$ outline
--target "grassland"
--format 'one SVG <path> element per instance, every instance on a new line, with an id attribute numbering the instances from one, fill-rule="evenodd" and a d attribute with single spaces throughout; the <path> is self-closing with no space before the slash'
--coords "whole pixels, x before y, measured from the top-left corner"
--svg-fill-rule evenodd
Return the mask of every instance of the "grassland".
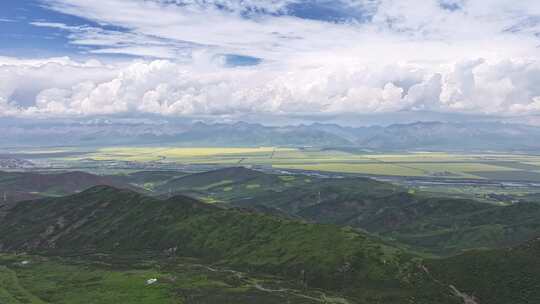
<path id="1" fill-rule="evenodd" d="M 119 162 L 159 164 L 163 166 L 171 165 L 244 166 L 262 166 L 270 168 L 349 173 L 378 176 L 429 177 L 480 179 L 507 179 L 511 181 L 540 181 L 540 156 L 536 155 L 515 154 L 475 153 L 467 154 L 436 152 L 394 153 L 370 153 L 327 149 L 305 148 L 257 147 L 219 147 L 197 148 L 173 147 L 106 147 L 85 151 L 70 151 L 75 154 L 66 154 L 67 149 L 40 150 L 41 155 L 47 156 L 46 160 L 41 159 L 40 162 L 50 163 L 59 167 L 76 167 L 82 164 L 94 167 L 102 163 L 114 163 Z M 37 151 L 29 151 L 25 154 L 29 160 L 35 157 Z M 24 156 L 26 151 L 17 151 Z"/>
<path id="2" fill-rule="evenodd" d="M 102 186 L 68 197 L 22 202 L 2 219 L 0 243 L 5 250 L 0 256 L 0 300 L 2 304 L 154 303 L 247 304 L 296 303 L 359 304 L 376 303 L 455 304 L 463 302 L 451 293 L 450 284 L 468 295 L 477 296 L 480 303 L 537 303 L 540 296 L 538 289 L 538 251 L 527 244 L 524 249 L 469 252 L 449 259 L 431 258 L 406 251 L 395 243 L 348 227 L 342 228 L 329 224 L 333 222 L 342 226 L 352 222 L 339 222 L 340 215 L 331 211 L 338 211 L 348 219 L 356 212 L 355 219 L 364 221 L 371 230 L 382 232 L 391 228 L 390 237 L 403 241 L 408 238 L 413 243 L 455 247 L 462 241 L 478 246 L 485 245 L 486 240 L 504 238 L 507 233 L 522 229 L 538 231 L 538 204 L 517 205 L 506 208 L 465 200 L 415 198 L 394 185 L 363 178 L 319 179 L 314 176 L 309 189 L 294 188 L 287 192 L 275 192 L 276 198 L 269 206 L 290 206 L 303 198 L 307 208 L 302 214 L 315 221 L 326 219 L 322 226 L 234 209 L 222 209 L 179 196 L 166 200 L 158 200 L 129 191 Z M 273 178 L 244 168 L 229 168 L 218 171 L 195 174 L 189 179 L 182 177 L 178 180 L 191 185 L 202 182 L 202 178 L 214 180 L 228 173 L 244 186 L 262 182 L 307 182 L 304 177 L 277 175 Z M 314 210 L 312 189 L 317 189 L 320 202 Z M 260 204 L 262 198 L 273 200 L 265 195 L 253 199 Z M 13 254 L 21 251 L 32 252 L 37 255 Z M 384 227 L 373 226 L 378 218 Z M 358 195 L 366 195 L 370 200 L 361 200 Z"/>
<path id="3" fill-rule="evenodd" d="M 0 236 L 5 252 L 30 252 L 60 256 L 79 256 L 86 261 L 89 255 L 132 256 L 153 259 L 160 257 L 172 260 L 170 265 L 152 265 L 152 261 L 145 262 L 149 267 L 139 267 L 131 261 L 120 262 L 98 259 L 95 265 L 71 265 L 48 263 L 25 257 L 31 263 L 23 265 L 20 260 L 2 265 L 15 271 L 21 287 L 48 303 L 178 303 L 171 300 L 172 296 L 187 292 L 186 303 L 346 303 L 335 298 L 332 293 L 355 300 L 350 303 L 405 303 L 420 290 L 404 281 L 400 269 L 411 265 L 412 257 L 396 247 L 366 233 L 330 225 L 316 225 L 233 209 L 223 209 L 180 196 L 165 200 L 158 200 L 132 192 L 108 187 L 96 187 L 73 196 L 42 201 L 30 201 L 18 204 L 3 219 Z M 188 268 L 176 271 L 177 258 L 196 257 L 202 264 L 210 265 L 209 272 L 229 275 L 223 280 L 206 273 L 195 273 Z M 418 303 L 434 303 L 432 297 L 443 300 L 437 303 L 450 303 L 444 288 L 435 292 L 430 289 L 423 295 L 427 300 Z M 238 270 L 257 277 L 262 274 L 276 279 L 268 281 L 264 278 L 245 280 L 243 274 L 214 270 L 221 267 Z M 159 284 L 146 286 L 145 281 L 155 277 Z M 20 222 L 37 223 L 21 227 Z M 325 294 L 318 293 L 312 288 L 320 288 Z M 257 297 L 261 293 L 271 298 Z M 80 301 L 69 301 L 74 296 Z M 63 227 L 55 226 L 60 220 Z"/>
<path id="4" fill-rule="evenodd" d="M 237 162 L 242 158 L 246 157 L 255 158 L 269 158 L 275 150 L 282 151 L 287 151 L 291 149 L 267 147 L 243 148 L 221 148 L 217 147 L 199 148 L 163 148 L 141 147 L 117 147 L 115 148 L 102 148 L 85 156 L 97 160 L 115 160 L 138 161 L 158 161 L 162 160 L 171 161 L 205 162 L 209 160 L 215 159 L 221 162 Z"/>
<path id="5" fill-rule="evenodd" d="M 339 173 L 358 173 L 363 174 L 384 175 L 407 176 L 424 176 L 425 174 L 422 170 L 411 167 L 406 167 L 393 164 L 371 163 L 361 164 L 339 163 L 328 163 L 326 164 L 317 164 L 313 165 L 309 164 L 291 165 L 275 165 L 272 167 L 283 169 L 291 169 L 313 171 L 338 172 Z"/>
<path id="6" fill-rule="evenodd" d="M 169 259 L 146 258 L 144 254 L 136 257 L 100 255 L 85 257 L 85 260 L 74 258 L 0 254 L 0 304 L 86 304 L 90 303 L 99 304 L 121 303 L 140 304 L 178 304 L 187 303 L 215 304 L 230 303 L 244 304 L 256 302 L 261 304 L 278 303 L 320 303 L 334 295 L 307 289 L 293 283 L 269 276 L 255 276 L 216 267 L 205 266 L 194 259 Z M 348 303 L 342 299 L 334 297 L 334 301 L 328 301 L 324 303 Z M 146 282 L 150 279 L 158 279 L 153 285 Z M 282 292 L 271 292 L 278 289 Z M 23 260 L 28 264 L 22 265 Z"/>

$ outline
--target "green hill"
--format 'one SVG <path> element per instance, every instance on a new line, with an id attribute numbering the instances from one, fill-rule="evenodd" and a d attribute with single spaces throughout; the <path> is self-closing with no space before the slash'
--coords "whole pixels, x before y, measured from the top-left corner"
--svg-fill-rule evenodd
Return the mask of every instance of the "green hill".
<path id="1" fill-rule="evenodd" d="M 160 170 L 158 171 L 139 171 L 130 173 L 111 175 L 105 177 L 109 178 L 119 183 L 134 185 L 140 188 L 147 189 L 145 190 L 153 191 L 160 186 L 172 180 L 189 174 L 174 170 Z"/>
<path id="2" fill-rule="evenodd" d="M 126 174 L 113 175 L 107 176 L 110 178 L 115 178 L 122 182 L 127 182 L 135 184 L 154 183 L 160 183 L 168 181 L 172 179 L 178 178 L 189 174 L 184 172 L 173 170 L 162 170 L 160 171 L 139 171 Z"/>
<path id="3" fill-rule="evenodd" d="M 0 252 L 20 254 L 13 257 L 0 258 L 0 294 L 9 303 L 48 303 L 52 299 L 64 304 L 73 290 L 53 287 L 49 281 L 67 284 L 79 292 L 79 300 L 92 295 L 101 299 L 96 303 L 105 303 L 115 298 L 129 299 L 129 293 L 138 294 L 134 303 L 173 303 L 175 286 L 181 286 L 187 303 L 196 297 L 199 303 L 246 303 L 251 299 L 263 303 L 279 303 L 300 296 L 307 300 L 290 303 L 312 303 L 324 298 L 325 293 L 344 299 L 344 303 L 425 304 L 476 303 L 505 304 L 537 303 L 540 299 L 540 240 L 534 240 L 510 249 L 476 250 L 443 259 L 424 259 L 368 234 L 332 225 L 307 223 L 231 208 L 226 209 L 183 196 L 162 200 L 107 186 L 99 186 L 71 196 L 20 202 L 0 218 Z M 431 202 L 411 214 L 418 216 L 442 217 L 455 207 L 453 201 Z M 490 222 L 489 213 L 478 206 L 462 201 L 463 211 L 471 216 L 463 218 L 464 222 L 476 216 L 476 221 Z M 143 284 L 144 277 L 160 276 L 162 284 L 159 290 L 135 291 L 134 287 Z M 502 209 L 508 217 L 503 223 L 509 225 L 514 213 L 523 214 L 523 210 Z M 261 287 L 263 280 L 267 284 L 297 286 L 292 289 Z M 31 266 L 15 266 L 21 258 L 33 260 Z M 245 279 L 249 276 L 274 275 L 273 279 Z M 202 285 L 208 293 L 214 293 L 220 297 L 203 297 Z M 379 192 L 375 181 L 370 192 L 376 198 Z M 271 297 L 259 293 L 272 294 L 281 289 L 282 297 Z M 321 289 L 320 298 L 304 297 Z M 49 257 L 21 256 L 22 252 Z M 230 268 L 248 273 L 240 276 Z M 76 278 L 68 274 L 74 271 L 81 274 Z M 536 208 L 533 204 L 514 208 Z M 182 276 L 180 283 L 170 278 Z M 232 293 L 231 284 L 238 286 Z M 412 205 L 429 203 L 418 201 Z"/>
<path id="4" fill-rule="evenodd" d="M 57 255 L 101 253 L 128 254 L 147 252 L 155 255 L 166 254 L 176 256 L 199 258 L 206 263 L 231 267 L 250 272 L 258 272 L 279 275 L 308 286 L 338 291 L 360 303 L 403 303 L 414 297 L 418 298 L 420 303 L 433 303 L 435 298 L 440 303 L 454 303 L 456 297 L 451 297 L 447 287 L 421 277 L 415 278 L 416 269 L 412 256 L 365 234 L 331 225 L 317 225 L 288 220 L 232 209 L 223 209 L 181 196 L 165 200 L 150 198 L 131 191 L 99 186 L 71 196 L 30 201 L 17 204 L 0 222 L 0 248 L 4 251 L 43 253 Z"/>
<path id="5" fill-rule="evenodd" d="M 79 171 L 55 173 L 14 172 L 6 172 L 0 171 L 0 204 L 5 203 L 12 203 L 23 200 L 49 196 L 61 196 L 76 193 L 98 185 L 107 185 L 122 188 L 137 190 L 137 188 L 123 181 L 111 177 L 101 176 Z"/>
<path id="6" fill-rule="evenodd" d="M 540 238 L 516 247 L 498 250 L 475 250 L 453 257 L 440 260 L 426 261 L 426 266 L 431 276 L 454 286 L 460 292 L 469 296 L 474 299 L 476 303 L 503 304 L 519 304 L 540 303 Z"/>
<path id="7" fill-rule="evenodd" d="M 282 280 L 278 277 L 259 275 L 252 275 L 214 266 L 202 265 L 193 259 L 167 258 L 152 259 L 141 253 L 136 256 L 112 256 L 106 255 L 84 256 L 84 260 L 78 257 L 47 257 L 31 255 L 18 255 L 0 254 L 0 304 L 89 304 L 107 304 L 114 303 L 147 304 L 248 304 L 256 303 L 265 304 L 294 303 L 299 304 L 316 304 L 325 301 L 331 304 L 345 303 L 343 298 L 327 291 L 307 288 L 293 282 Z M 147 280 L 153 278 L 157 280 L 154 284 L 148 284 Z"/>
<path id="8" fill-rule="evenodd" d="M 261 211 L 265 213 L 301 219 L 311 222 L 351 227 L 368 231 L 386 238 L 394 239 L 415 249 L 439 255 L 449 255 L 459 253 L 463 250 L 478 248 L 498 248 L 517 245 L 540 234 L 540 204 L 536 203 L 524 202 L 506 206 L 495 205 L 467 199 L 429 197 L 409 192 L 404 188 L 388 183 L 366 178 L 321 178 L 303 175 L 285 175 L 269 174 L 243 168 L 230 168 L 188 175 L 164 184 L 164 187 L 174 192 L 184 193 L 211 202 L 225 202 L 231 205 Z"/>
<path id="9" fill-rule="evenodd" d="M 124 175 L 100 176 L 79 172 L 41 174 L 25 172 L 14 173 L 0 172 L 0 194 L 6 193 L 7 201 L 0 201 L 0 214 L 4 214 L 18 201 L 50 196 L 54 197 L 79 192 L 96 185 L 109 185 L 122 188 L 151 193 L 158 197 L 167 198 L 175 194 L 184 194 L 209 203 L 221 203 L 225 207 L 235 206 L 262 213 L 292 219 L 300 219 L 311 222 L 361 229 L 388 239 L 393 239 L 413 249 L 439 255 L 450 255 L 472 248 L 498 248 L 517 245 L 540 234 L 540 204 L 528 202 L 517 203 L 509 206 L 500 206 L 464 199 L 427 197 L 409 192 L 403 188 L 392 184 L 365 178 L 325 178 L 303 175 L 288 175 L 270 174 L 241 167 L 233 167 L 206 172 L 191 174 L 173 171 L 143 171 Z M 529 200 L 535 201 L 532 195 Z"/>
<path id="10" fill-rule="evenodd" d="M 252 189 L 257 189 L 260 187 L 271 188 L 283 184 L 277 175 L 266 174 L 262 172 L 241 167 L 231 167 L 211 171 L 187 175 L 170 180 L 156 188 L 156 192 L 161 193 L 175 192 L 197 191 L 201 192 L 208 191 L 213 191 L 233 186 L 236 193 L 241 189 L 246 191 L 249 185 L 252 185 Z"/>

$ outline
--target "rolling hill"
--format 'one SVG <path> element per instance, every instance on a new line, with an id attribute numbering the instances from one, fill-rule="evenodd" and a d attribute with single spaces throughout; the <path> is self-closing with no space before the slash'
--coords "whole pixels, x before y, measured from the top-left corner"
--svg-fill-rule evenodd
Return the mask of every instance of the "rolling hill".
<path id="1" fill-rule="evenodd" d="M 170 195 L 173 193 L 179 193 L 188 194 L 203 199 L 210 197 L 218 201 L 231 201 L 240 198 L 248 197 L 268 190 L 281 191 L 293 185 L 301 184 L 305 184 L 305 180 L 299 179 L 292 180 L 288 177 L 265 173 L 243 167 L 229 167 L 210 171 L 186 175 L 161 183 L 154 188 L 154 193 L 162 195 Z M 257 207 L 255 206 L 244 206 L 247 207 Z"/>
<path id="2" fill-rule="evenodd" d="M 391 243 L 357 230 L 325 224 L 316 224 L 270 216 L 241 209 L 219 207 L 179 195 L 166 199 L 149 197 L 133 191 L 106 186 L 96 186 L 83 192 L 63 197 L 53 197 L 18 203 L 0 218 L 0 279 L 8 285 L 0 289 L 0 299 L 20 298 L 35 304 L 43 301 L 17 282 L 19 274 L 24 282 L 33 282 L 38 285 L 29 289 L 46 296 L 42 280 L 47 280 L 42 274 L 29 272 L 11 261 L 22 253 L 49 256 L 45 258 L 26 257 L 36 261 L 35 272 L 54 266 L 55 277 L 47 279 L 68 281 L 67 269 L 99 272 L 105 285 L 110 275 L 132 277 L 142 271 L 128 273 L 118 272 L 141 268 L 144 259 L 152 259 L 170 269 L 180 267 L 186 280 L 200 283 L 202 273 L 216 273 L 216 280 L 232 280 L 222 275 L 235 271 L 217 269 L 235 269 L 251 275 L 273 275 L 269 282 L 277 282 L 283 277 L 289 285 L 304 286 L 306 294 L 315 288 L 330 292 L 344 300 L 327 300 L 331 303 L 434 304 L 466 303 L 515 304 L 536 303 L 540 297 L 540 240 L 536 239 L 517 246 L 491 250 L 472 250 L 447 258 L 423 258 L 402 248 L 396 243 Z M 493 220 L 479 203 L 461 201 L 457 202 L 440 200 L 427 202 L 418 201 L 406 203 L 410 209 L 406 218 L 444 218 L 460 202 L 462 211 L 471 216 L 462 218 L 464 223 L 472 219 L 490 224 Z M 369 197 L 373 199 L 383 195 L 390 186 L 384 183 L 366 180 Z M 506 214 L 507 224 L 515 220 L 512 209 L 497 209 Z M 253 293 L 250 288 L 237 291 L 232 299 Z M 398 192 L 393 209 L 409 195 Z M 242 284 L 269 291 L 258 283 L 244 280 Z M 62 298 L 66 291 L 54 289 L 54 296 Z M 385 211 L 366 216 L 376 221 L 378 215 L 385 216 Z M 207 299 L 199 303 L 219 303 L 219 299 Z M 75 288 L 90 278 L 82 276 Z M 151 297 L 152 293 L 143 292 L 138 297 Z M 193 283 L 184 283 L 195 293 Z M 80 291 L 82 297 L 92 286 Z M 535 209 L 527 209 L 533 218 Z M 281 303 L 277 298 L 267 303 Z M 157 299 L 153 303 L 170 303 Z M 419 207 L 415 204 L 432 204 Z M 18 253 L 14 258 L 9 253 Z M 114 298 L 115 292 L 108 291 Z M 166 278 L 171 274 L 161 274 Z"/>
<path id="3" fill-rule="evenodd" d="M 12 172 L 4 172 L 0 171 L 0 198 L 4 204 L 30 199 L 48 196 L 59 196 L 76 193 L 98 185 L 106 185 L 135 190 L 138 188 L 123 181 L 109 177 L 101 176 L 78 171 L 57 173 Z"/>
<path id="4" fill-rule="evenodd" d="M 184 193 L 204 200 L 257 210 L 270 214 L 283 215 L 312 222 L 351 227 L 368 231 L 384 237 L 394 239 L 415 249 L 442 255 L 454 254 L 466 249 L 479 248 L 497 248 L 517 245 L 540 234 L 540 203 L 535 201 L 518 203 L 507 206 L 495 205 L 468 199 L 464 199 L 424 196 L 409 192 L 404 188 L 388 183 L 366 178 L 323 178 L 301 175 L 283 175 L 271 174 L 239 167 L 235 167 L 188 175 L 170 181 L 155 189 L 159 193 Z"/>
<path id="5" fill-rule="evenodd" d="M 267 273 L 282 276 L 309 286 L 337 291 L 359 303 L 402 303 L 413 297 L 420 299 L 420 303 L 433 303 L 433 298 L 442 303 L 455 303 L 455 298 L 447 287 L 421 277 L 410 281 L 415 266 L 411 255 L 366 234 L 330 225 L 318 225 L 282 219 L 235 209 L 223 209 L 179 195 L 166 200 L 153 199 L 131 191 L 104 186 L 98 186 L 78 194 L 60 198 L 49 198 L 18 203 L 0 222 L 0 249 L 5 252 L 25 252 L 55 255 L 102 253 L 130 254 L 146 252 L 157 256 L 165 253 L 172 256 L 193 257 L 214 265 L 224 265 L 251 272 Z M 420 290 L 415 284 L 424 284 L 430 288 Z"/>
<path id="6" fill-rule="evenodd" d="M 203 188 L 208 189 L 216 186 L 220 186 L 228 184 L 233 184 L 244 183 L 249 181 L 260 180 L 266 184 L 271 184 L 276 182 L 276 177 L 257 171 L 248 169 L 243 167 L 230 167 L 206 172 L 191 174 L 173 179 L 162 185 L 158 191 L 165 191 L 168 189 L 173 189 L 174 191 L 183 190 L 191 190 Z"/>
<path id="7" fill-rule="evenodd" d="M 518 246 L 499 250 L 474 250 L 457 256 L 439 260 L 426 261 L 426 269 L 432 277 L 450 284 L 461 293 L 468 296 L 470 303 L 510 304 L 540 303 L 540 239 L 536 238 Z"/>
<path id="8" fill-rule="evenodd" d="M 353 227 L 366 230 L 411 246 L 416 249 L 442 255 L 454 254 L 466 249 L 477 248 L 496 248 L 516 245 L 538 235 L 540 231 L 540 204 L 525 202 L 507 206 L 494 205 L 465 199 L 423 197 L 403 192 L 389 193 L 383 196 L 377 197 L 364 193 L 347 191 L 339 187 L 333 189 L 322 186 L 317 191 L 302 191 L 298 189 L 291 189 L 277 194 L 273 197 L 267 194 L 245 200 L 237 201 L 243 206 L 251 204 L 261 204 L 279 209 L 285 212 L 313 222 L 333 224 Z M 362 187 L 361 181 L 356 181 L 358 188 Z"/>

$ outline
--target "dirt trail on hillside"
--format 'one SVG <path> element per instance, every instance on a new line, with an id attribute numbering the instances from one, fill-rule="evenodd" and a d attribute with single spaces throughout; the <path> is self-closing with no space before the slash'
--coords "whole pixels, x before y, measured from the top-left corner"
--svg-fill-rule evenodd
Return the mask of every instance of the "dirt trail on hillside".
<path id="1" fill-rule="evenodd" d="M 245 274 L 241 272 L 227 269 L 219 269 L 211 267 L 206 265 L 197 264 L 194 266 L 200 267 L 212 272 L 230 273 L 238 278 L 243 280 L 246 284 L 251 286 L 256 289 L 263 292 L 274 293 L 286 293 L 290 295 L 298 297 L 315 301 L 320 303 L 329 304 L 350 304 L 350 302 L 343 298 L 333 297 L 328 297 L 325 293 L 321 291 L 317 291 L 319 294 L 319 296 L 313 296 L 307 295 L 298 290 L 292 289 L 282 288 L 276 289 L 272 289 L 265 287 L 260 283 L 256 281 L 251 279 Z M 475 302 L 470 304 L 476 304 Z"/>
<path id="2" fill-rule="evenodd" d="M 455 294 L 457 296 L 463 299 L 464 300 L 464 304 L 479 304 L 474 297 L 468 295 L 458 290 L 455 286 L 451 285 L 450 286 L 450 287 Z"/>

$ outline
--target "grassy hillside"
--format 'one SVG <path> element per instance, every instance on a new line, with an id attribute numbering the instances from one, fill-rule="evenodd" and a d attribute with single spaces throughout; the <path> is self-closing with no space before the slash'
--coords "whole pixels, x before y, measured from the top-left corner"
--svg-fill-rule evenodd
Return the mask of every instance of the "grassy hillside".
<path id="1" fill-rule="evenodd" d="M 465 249 L 480 248 L 497 248 L 517 245 L 534 237 L 540 233 L 540 204 L 528 202 L 519 203 L 508 206 L 500 206 L 466 199 L 429 197 L 417 194 L 395 185 L 366 178 L 321 178 L 303 175 L 285 175 L 269 174 L 243 168 L 229 168 L 208 172 L 188 175 L 172 180 L 155 190 L 185 193 L 210 202 L 226 202 L 236 206 L 255 209 L 265 213 L 303 219 L 312 222 L 354 227 L 394 239 L 415 249 L 441 255 L 448 255 L 458 253 Z"/>
<path id="2" fill-rule="evenodd" d="M 102 304 L 119 303 L 142 304 L 189 304 L 193 303 L 204 304 L 250 304 L 254 302 L 264 304 L 289 303 L 308 304 L 321 303 L 325 298 L 327 303 L 344 303 L 342 298 L 332 293 L 306 288 L 289 281 L 283 281 L 276 277 L 258 275 L 254 276 L 224 268 L 207 266 L 194 259 L 167 258 L 161 257 L 150 259 L 145 253 L 134 256 L 115 256 L 105 255 L 85 256 L 84 260 L 77 257 L 48 257 L 28 255 L 16 255 L 0 254 L 0 300 L 2 304 L 30 303 L 35 304 Z M 148 279 L 156 279 L 156 283 L 148 284 Z"/>
<path id="3" fill-rule="evenodd" d="M 423 259 L 367 234 L 333 225 L 299 222 L 236 209 L 225 209 L 183 196 L 162 200 L 106 186 L 99 186 L 71 196 L 22 202 L 13 207 L 0 221 L 0 279 L 0 299 L 7 303 L 85 303 L 90 299 L 95 303 L 125 302 L 136 303 L 279 303 L 307 303 L 458 304 L 467 299 L 470 303 L 511 304 L 537 303 L 540 299 L 540 239 L 510 249 L 476 250 L 443 259 Z M 498 217 L 502 224 L 510 226 L 515 214 L 523 214 L 522 208 L 528 208 L 532 224 L 536 205 L 510 206 L 519 209 L 502 209 L 506 217 L 484 208 L 478 203 L 460 201 L 463 223 L 472 220 L 484 224 L 493 222 L 489 215 Z M 408 204 L 407 218 L 443 218 L 456 206 L 452 200 L 423 202 L 419 200 Z M 369 193 L 374 200 L 384 193 L 385 183 L 372 182 Z M 412 194 L 403 194 L 392 199 L 382 196 L 388 202 L 398 204 Z M 150 278 L 158 278 L 157 285 L 148 286 L 144 283 Z M 20 255 L 21 251 L 39 255 Z M 415 204 L 427 204 L 416 209 Z M 377 213 L 371 219 L 377 221 Z"/>
<path id="4" fill-rule="evenodd" d="M 502 304 L 517 304 L 540 303 L 540 239 L 536 239 L 520 246 L 501 250 L 482 250 L 471 251 L 448 259 L 426 261 L 426 266 L 432 276 L 445 283 L 454 285 L 457 290 L 475 299 L 477 303 Z"/>
<path id="5" fill-rule="evenodd" d="M 0 171 L 0 204 L 5 203 L 11 203 L 23 200 L 49 196 L 59 196 L 76 193 L 98 185 L 107 185 L 134 190 L 136 188 L 124 182 L 110 177 L 100 176 L 78 171 L 61 173 L 44 173 L 22 172 L 4 172 Z M 4 202 L 4 192 L 6 200 Z"/>
<path id="6" fill-rule="evenodd" d="M 414 297 L 418 297 L 420 303 L 430 303 L 435 299 L 440 303 L 453 303 L 455 297 L 450 297 L 448 287 L 422 278 L 415 278 L 416 268 L 411 256 L 368 235 L 330 225 L 316 225 L 287 220 L 236 210 L 224 210 L 180 195 L 167 200 L 157 200 L 130 191 L 101 186 L 71 196 L 60 198 L 51 198 L 19 203 L 0 223 L 0 248 L 5 251 L 24 251 L 57 254 L 111 253 L 124 254 L 147 252 L 155 255 L 166 254 L 171 256 L 196 257 L 207 263 L 219 266 L 227 266 L 246 271 L 267 273 L 286 277 L 293 281 L 306 286 L 338 291 L 360 303 L 403 303 Z M 419 288 L 424 285 L 430 288 Z"/>
<path id="7" fill-rule="evenodd" d="M 179 177 L 184 176 L 188 174 L 180 171 L 170 170 L 163 170 L 161 171 L 139 171 L 131 173 L 125 174 L 110 175 L 108 178 L 112 178 L 122 183 L 127 183 L 139 185 L 143 185 L 148 183 L 153 184 L 160 184 Z"/>
<path id="8" fill-rule="evenodd" d="M 21 284 L 15 272 L 12 270 L 4 266 L 0 266 L 0 303 L 13 304 L 44 304 L 46 303 L 26 290 Z"/>
<path id="9" fill-rule="evenodd" d="M 191 174 L 170 180 L 162 184 L 154 189 L 156 193 L 168 194 L 171 193 L 189 193 L 201 197 L 210 196 L 219 201 L 227 201 L 232 199 L 248 197 L 266 190 L 271 190 L 278 191 L 286 189 L 292 186 L 306 184 L 312 180 L 306 178 L 302 179 L 297 179 L 293 176 L 282 176 L 271 174 L 267 174 L 262 172 L 241 167 L 230 167 L 206 172 Z"/>

